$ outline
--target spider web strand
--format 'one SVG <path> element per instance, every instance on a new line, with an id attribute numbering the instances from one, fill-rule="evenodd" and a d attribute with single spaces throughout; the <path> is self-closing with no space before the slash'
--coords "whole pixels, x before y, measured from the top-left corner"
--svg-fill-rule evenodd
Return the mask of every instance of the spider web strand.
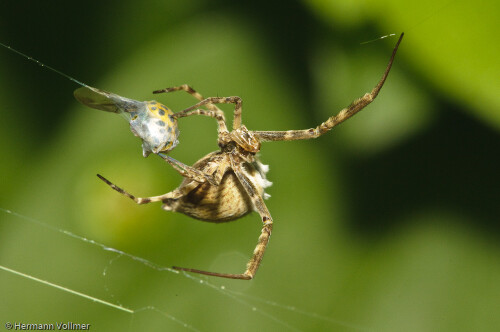
<path id="1" fill-rule="evenodd" d="M 350 328 L 354 330 L 365 331 L 371 330 L 345 322 L 302 310 L 294 306 L 279 304 L 270 300 L 249 295 L 228 289 L 224 286 L 217 286 L 197 277 L 185 272 L 181 272 L 155 263 L 146 259 L 139 257 L 105 245 L 98 242 L 59 228 L 13 211 L 0 207 L 0 211 L 14 216 L 20 219 L 43 227 L 100 248 L 117 254 L 117 256 L 110 261 L 110 264 L 114 261 L 124 256 L 145 266 L 160 272 L 165 271 L 181 275 L 199 284 L 204 285 L 259 314 L 292 331 L 300 331 L 300 330 L 273 316 L 265 310 L 260 309 L 251 303 L 242 299 L 245 298 L 271 306 L 312 318 L 322 320 L 336 325 Z M 116 304 L 102 300 L 38 278 L 4 267 L 0 265 L 0 269 L 31 280 L 36 281 L 81 297 L 118 309 L 134 314 L 145 311 L 152 311 L 156 312 L 189 330 L 198 331 L 196 328 L 153 306 L 149 306 L 133 310 L 122 306 L 121 304 Z M 103 269 L 103 275 L 107 276 L 109 265 Z"/>
<path id="2" fill-rule="evenodd" d="M 8 268 L 4 266 L 0 265 L 0 269 L 5 271 L 37 282 L 66 292 L 92 301 L 98 303 L 133 314 L 135 311 L 131 309 L 118 305 L 114 304 L 98 298 L 76 291 L 63 286 L 58 285 L 21 272 Z"/>

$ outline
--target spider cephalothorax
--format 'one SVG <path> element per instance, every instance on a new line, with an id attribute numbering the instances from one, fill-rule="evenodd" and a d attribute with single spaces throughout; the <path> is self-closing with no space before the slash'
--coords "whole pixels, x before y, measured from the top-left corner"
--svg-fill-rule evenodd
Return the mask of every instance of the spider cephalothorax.
<path id="1" fill-rule="evenodd" d="M 239 274 L 218 273 L 186 268 L 174 267 L 174 269 L 221 277 L 237 279 L 252 279 L 260 264 L 271 234 L 273 222 L 264 200 L 268 196 L 263 190 L 272 184 L 265 178 L 268 167 L 260 163 L 256 155 L 263 141 L 284 141 L 316 138 L 360 111 L 375 99 L 383 85 L 391 68 L 397 50 L 403 36 L 402 34 L 397 43 L 383 75 L 381 79 L 371 92 L 356 100 L 350 105 L 315 128 L 300 130 L 278 131 L 249 131 L 241 122 L 241 99 L 237 97 L 213 97 L 204 99 L 201 95 L 187 85 L 155 91 L 157 93 L 183 90 L 197 98 L 200 102 L 171 116 L 175 119 L 195 115 L 203 115 L 215 118 L 218 124 L 218 142 L 220 150 L 211 153 L 202 158 L 191 167 L 175 160 L 162 152 L 156 153 L 170 164 L 185 178 L 179 187 L 172 191 L 163 195 L 143 198 L 135 197 L 99 175 L 98 176 L 115 190 L 132 199 L 139 204 L 154 202 L 163 202 L 162 209 L 182 213 L 195 218 L 211 222 L 224 222 L 237 219 L 253 211 L 259 213 L 262 223 L 262 230 L 256 247 L 243 273 Z M 234 113 L 233 130 L 228 131 L 223 113 L 215 104 L 230 103 L 235 105 Z"/>

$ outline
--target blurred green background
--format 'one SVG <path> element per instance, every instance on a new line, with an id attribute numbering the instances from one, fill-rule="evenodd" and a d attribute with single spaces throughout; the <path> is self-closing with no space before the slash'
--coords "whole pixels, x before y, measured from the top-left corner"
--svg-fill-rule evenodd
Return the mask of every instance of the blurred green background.
<path id="1" fill-rule="evenodd" d="M 0 210 L 0 265 L 136 310 L 151 305 L 161 312 L 146 309 L 131 315 L 0 270 L 0 322 L 50 323 L 71 321 L 91 324 L 92 331 L 184 331 L 181 321 L 200 331 L 357 331 L 497 331 L 500 327 L 500 184 L 499 3 L 495 1 L 424 1 L 404 3 L 392 0 L 345 2 L 319 0 L 282 2 L 252 1 L 126 1 L 116 2 L 21 1 L 0 3 L 0 40 L 92 86 L 139 100 L 153 99 L 151 90 L 188 83 L 205 96 L 237 95 L 243 98 L 243 122 L 252 130 L 279 130 L 312 128 L 372 88 L 381 77 L 397 37 L 361 44 L 384 35 L 406 33 L 389 78 L 376 101 L 369 108 L 323 137 L 313 141 L 264 143 L 260 159 L 270 166 L 269 179 L 274 182 L 267 203 L 275 221 L 274 234 L 257 277 L 251 282 L 206 278 L 214 288 L 181 275 L 157 270 Z M 71 97 L 77 85 L 2 48 L 0 52 L 1 141 L 2 145 L 0 207 L 31 217 L 49 226 L 69 231 L 167 267 L 173 265 L 236 273 L 242 271 L 260 233 L 260 220 L 255 213 L 235 222 L 217 225 L 162 211 L 159 204 L 139 207 L 98 181 L 96 172 L 139 196 L 158 195 L 176 188 L 182 178 L 158 157 L 142 158 L 140 144 L 119 117 L 83 107 Z M 188 165 L 216 148 L 216 126 L 213 120 L 199 117 L 180 120 L 180 144 L 170 155 Z M 179 93 L 153 97 L 177 111 L 194 104 L 192 97 Z"/>

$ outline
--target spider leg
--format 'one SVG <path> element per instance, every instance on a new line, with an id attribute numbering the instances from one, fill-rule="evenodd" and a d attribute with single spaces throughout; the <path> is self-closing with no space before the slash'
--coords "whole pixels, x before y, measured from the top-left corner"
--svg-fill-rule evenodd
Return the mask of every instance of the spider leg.
<path id="1" fill-rule="evenodd" d="M 214 103 L 208 103 L 204 105 L 211 111 L 201 110 L 197 110 L 190 112 L 185 110 L 180 112 L 175 113 L 173 116 L 177 118 L 185 117 L 193 115 L 200 115 L 209 116 L 215 118 L 218 122 L 219 128 L 219 132 L 227 132 L 227 127 L 225 123 L 224 113 Z M 153 94 L 165 93 L 177 91 L 184 91 L 188 93 L 200 101 L 204 100 L 204 97 L 190 86 L 186 84 L 180 86 L 172 87 L 153 91 Z"/>
<path id="2" fill-rule="evenodd" d="M 138 204 L 145 204 L 153 202 L 163 201 L 164 202 L 170 199 L 178 199 L 187 194 L 198 185 L 207 181 L 213 185 L 219 185 L 227 168 L 221 167 L 214 163 L 208 163 L 203 172 L 192 167 L 186 165 L 174 159 L 163 154 L 158 154 L 171 165 L 183 176 L 192 180 L 191 181 L 168 193 L 162 195 L 149 197 L 137 197 L 129 193 L 123 189 L 117 186 L 99 174 L 97 174 L 98 177 L 116 191 L 133 200 Z"/>
<path id="3" fill-rule="evenodd" d="M 388 64 L 382 77 L 380 80 L 370 93 L 367 93 L 362 97 L 356 100 L 346 108 L 342 109 L 338 114 L 329 118 L 324 122 L 315 128 L 303 130 L 275 131 L 254 131 L 252 132 L 260 141 L 285 141 L 307 139 L 317 138 L 333 128 L 335 126 L 343 122 L 367 106 L 376 98 L 382 87 L 389 73 L 391 68 L 400 43 L 405 33 L 402 33 L 394 49 Z"/>
<path id="4" fill-rule="evenodd" d="M 174 199 L 178 198 L 184 194 L 183 192 L 177 189 L 171 192 L 162 195 L 149 197 L 137 197 L 129 193 L 123 189 L 117 186 L 99 174 L 97 174 L 98 177 L 116 191 L 129 198 L 133 200 L 138 204 L 144 204 L 161 201 L 168 199 Z"/>
<path id="5" fill-rule="evenodd" d="M 166 89 L 157 90 L 153 91 L 153 94 L 165 93 L 179 91 L 184 91 L 188 93 L 200 101 L 204 99 L 204 97 L 190 86 L 186 84 L 182 84 L 184 85 L 174 87 L 164 88 Z M 216 105 L 212 104 L 208 104 L 205 106 L 211 110 L 216 111 L 220 111 L 220 110 Z"/>
<path id="6" fill-rule="evenodd" d="M 190 86 L 186 84 L 184 84 L 180 86 L 170 87 L 163 89 L 153 91 L 153 94 L 166 93 L 178 91 L 184 91 L 190 94 L 195 98 L 201 101 L 202 100 L 204 99 L 202 95 L 200 94 Z"/>
<path id="7" fill-rule="evenodd" d="M 175 118 L 179 118 L 186 117 L 193 115 L 202 115 L 211 117 L 216 119 L 218 123 L 218 130 L 219 134 L 222 133 L 228 133 L 228 129 L 227 128 L 223 111 L 222 111 L 218 109 L 214 111 L 215 110 L 194 109 L 196 110 L 191 110 L 186 112 L 185 110 L 180 112 L 174 113 L 173 117 Z"/>
<path id="8" fill-rule="evenodd" d="M 202 270 L 178 267 L 174 266 L 173 269 L 213 276 L 234 279 L 239 279 L 248 280 L 253 279 L 259 267 L 268 244 L 272 232 L 273 222 L 270 213 L 266 206 L 262 197 L 253 183 L 243 171 L 239 165 L 233 162 L 232 163 L 232 167 L 234 172 L 253 202 L 255 210 L 259 213 L 263 223 L 262 230 L 252 256 L 247 265 L 245 272 L 241 274 L 232 274 L 212 272 Z"/>
<path id="9" fill-rule="evenodd" d="M 184 177 L 191 179 L 199 183 L 203 183 L 207 181 L 213 185 L 219 185 L 215 178 L 211 175 L 205 173 L 190 166 L 184 164 L 174 159 L 169 156 L 162 153 L 157 154 L 168 163 L 178 172 Z"/>
<path id="10" fill-rule="evenodd" d="M 183 114 L 189 112 L 202 106 L 207 106 L 211 104 L 235 104 L 233 126 L 233 130 L 240 128 L 241 124 L 242 101 L 240 97 L 234 96 L 229 97 L 211 97 L 204 99 L 198 103 L 180 112 L 174 114 L 174 117 L 183 117 Z"/>

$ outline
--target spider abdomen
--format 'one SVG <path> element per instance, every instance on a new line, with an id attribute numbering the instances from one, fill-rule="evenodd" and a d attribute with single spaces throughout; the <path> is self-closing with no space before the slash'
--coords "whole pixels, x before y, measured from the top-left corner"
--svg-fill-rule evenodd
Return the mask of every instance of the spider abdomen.
<path id="1" fill-rule="evenodd" d="M 224 175 L 220 184 L 216 186 L 206 182 L 197 186 L 187 194 L 176 200 L 170 200 L 164 204 L 164 208 L 168 207 L 169 210 L 182 213 L 194 218 L 211 222 L 223 222 L 235 220 L 247 214 L 253 210 L 252 203 L 249 197 L 235 175 L 233 171 L 227 171 Z"/>
<path id="2" fill-rule="evenodd" d="M 226 155 L 217 152 L 207 155 L 192 167 L 208 174 L 213 174 L 221 170 L 225 170 L 218 185 L 214 185 L 208 182 L 201 183 L 194 186 L 192 181 L 185 179 L 177 190 L 182 190 L 191 187 L 187 193 L 177 198 L 172 198 L 164 201 L 163 208 L 168 211 L 179 212 L 197 219 L 210 222 L 228 222 L 239 218 L 255 210 L 251 199 L 236 175 L 232 169 L 227 167 L 230 162 Z M 266 167 L 257 161 L 253 163 L 245 163 L 243 170 L 251 181 L 256 190 L 260 195 L 264 195 L 264 189 L 271 184 L 265 178 Z"/>

